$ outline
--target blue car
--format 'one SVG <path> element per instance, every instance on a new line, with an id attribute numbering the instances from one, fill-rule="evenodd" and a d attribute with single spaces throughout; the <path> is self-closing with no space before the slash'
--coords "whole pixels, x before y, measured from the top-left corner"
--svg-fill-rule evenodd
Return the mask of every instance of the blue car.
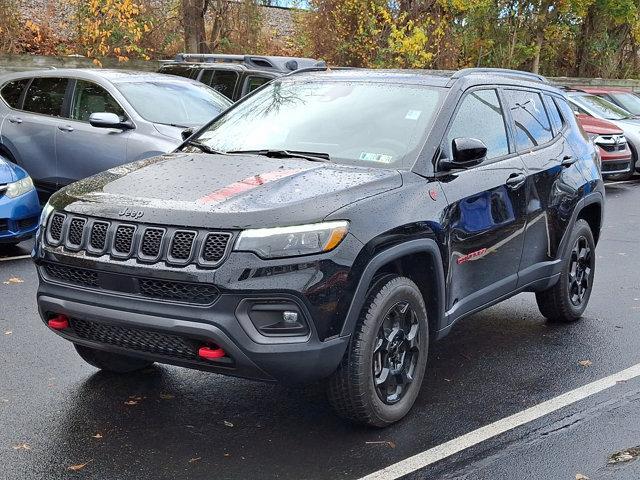
<path id="1" fill-rule="evenodd" d="M 33 236 L 37 230 L 39 217 L 41 209 L 36 191 L 31 178 L 24 169 L 7 161 L 0 157 L 0 246 L 13 245 Z"/>

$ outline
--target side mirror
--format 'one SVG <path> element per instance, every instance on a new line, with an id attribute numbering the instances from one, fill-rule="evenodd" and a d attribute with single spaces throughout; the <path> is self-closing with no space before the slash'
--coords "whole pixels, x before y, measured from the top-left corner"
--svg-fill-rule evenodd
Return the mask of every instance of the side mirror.
<path id="1" fill-rule="evenodd" d="M 485 160 L 487 152 L 487 148 L 483 142 L 474 138 L 457 138 L 452 141 L 452 159 L 444 159 L 439 162 L 439 167 L 444 170 L 461 169 L 466 169 L 480 164 Z"/>
<path id="2" fill-rule="evenodd" d="M 100 128 L 128 129 L 133 128 L 133 124 L 129 121 L 122 122 L 118 116 L 114 113 L 102 112 L 96 112 L 91 114 L 89 118 L 89 122 L 93 127 Z"/>
<path id="3" fill-rule="evenodd" d="M 195 128 L 191 127 L 183 130 L 182 129 L 181 136 L 183 141 L 185 141 L 195 133 Z"/>

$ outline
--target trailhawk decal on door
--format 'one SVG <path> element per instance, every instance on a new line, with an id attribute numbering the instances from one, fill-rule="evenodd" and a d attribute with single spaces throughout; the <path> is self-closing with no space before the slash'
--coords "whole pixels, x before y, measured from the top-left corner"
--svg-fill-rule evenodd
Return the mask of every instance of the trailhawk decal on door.
<path id="1" fill-rule="evenodd" d="M 305 169 L 280 169 L 248 177 L 239 181 L 233 183 L 204 196 L 197 200 L 197 203 L 204 204 L 208 204 L 221 202 L 241 193 L 243 193 L 270 182 L 290 176 L 300 172 L 305 171 Z"/>
<path id="2" fill-rule="evenodd" d="M 488 249 L 487 248 L 483 248 L 481 249 L 462 256 L 457 259 L 456 261 L 458 265 L 464 264 L 465 263 L 469 261 L 478 259 L 482 257 L 487 253 Z"/>

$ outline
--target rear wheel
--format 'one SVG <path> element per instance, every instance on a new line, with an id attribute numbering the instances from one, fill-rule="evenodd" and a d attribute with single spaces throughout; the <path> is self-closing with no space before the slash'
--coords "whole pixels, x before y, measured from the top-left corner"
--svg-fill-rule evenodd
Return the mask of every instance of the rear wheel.
<path id="1" fill-rule="evenodd" d="M 540 311 L 548 320 L 558 322 L 572 322 L 578 320 L 582 315 L 588 303 L 592 289 L 595 270 L 595 244 L 589 224 L 584 219 L 579 219 L 575 225 L 570 240 L 571 249 L 564 263 L 559 281 L 550 289 L 536 293 L 536 299 Z"/>
<path id="2" fill-rule="evenodd" d="M 153 364 L 151 361 L 125 355 L 117 354 L 96 349 L 76 344 L 74 344 L 75 349 L 82 359 L 89 364 L 99 369 L 110 372 L 117 373 L 128 373 L 143 369 Z"/>
<path id="3" fill-rule="evenodd" d="M 329 401 L 339 415 L 354 422 L 371 426 L 383 427 L 402 419 L 409 411 L 418 395 L 426 367 L 429 339 L 427 316 L 424 301 L 418 287 L 408 278 L 390 275 L 376 282 L 370 292 L 342 363 L 329 381 L 328 392 Z"/>

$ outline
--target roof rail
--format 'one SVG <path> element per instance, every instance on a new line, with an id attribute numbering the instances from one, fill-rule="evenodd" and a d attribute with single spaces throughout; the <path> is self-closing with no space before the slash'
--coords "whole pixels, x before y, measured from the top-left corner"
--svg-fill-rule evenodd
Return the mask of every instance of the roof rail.
<path id="1" fill-rule="evenodd" d="M 480 67 L 482 68 L 466 68 L 455 72 L 451 77 L 453 79 L 461 78 L 469 75 L 478 74 L 495 74 L 508 77 L 524 79 L 546 83 L 550 83 L 544 76 L 534 73 L 517 70 L 497 68 Z"/>
<path id="2" fill-rule="evenodd" d="M 251 67 L 265 69 L 271 69 L 283 71 L 293 71 L 311 66 L 324 66 L 325 62 L 307 58 L 268 56 L 248 55 L 220 54 L 205 54 L 177 53 L 174 60 L 177 63 L 229 63 L 242 64 Z"/>
<path id="3" fill-rule="evenodd" d="M 318 62 L 324 64 L 310 67 L 300 68 L 285 75 L 290 76 L 296 75 L 302 73 L 322 71 L 335 71 L 352 70 L 356 70 L 358 67 L 330 67 L 325 64 L 325 62 Z"/>

